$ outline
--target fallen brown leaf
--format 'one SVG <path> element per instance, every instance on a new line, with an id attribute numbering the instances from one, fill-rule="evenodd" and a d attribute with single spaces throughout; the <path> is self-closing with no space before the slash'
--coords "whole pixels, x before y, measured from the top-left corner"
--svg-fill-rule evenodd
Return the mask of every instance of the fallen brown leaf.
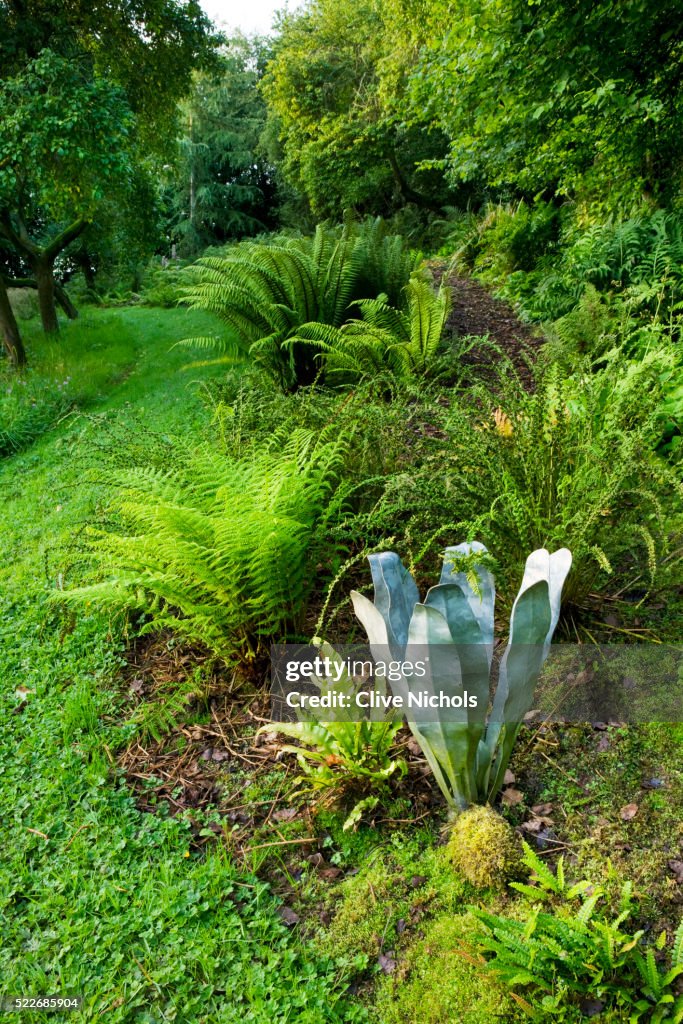
<path id="1" fill-rule="evenodd" d="M 634 818 L 638 814 L 639 806 L 635 803 L 625 805 L 621 808 L 619 813 L 622 820 L 624 821 L 628 821 Z"/>
<path id="2" fill-rule="evenodd" d="M 294 910 L 286 906 L 282 906 L 278 912 L 280 917 L 287 926 L 291 927 L 297 924 L 300 919 L 298 914 Z"/>
<path id="3" fill-rule="evenodd" d="M 502 791 L 502 802 L 509 806 L 514 806 L 520 804 L 523 800 L 524 796 L 522 792 L 514 788 L 510 787 Z"/>
<path id="4" fill-rule="evenodd" d="M 296 816 L 297 812 L 296 808 L 283 808 L 274 812 L 273 819 L 280 822 L 288 821 L 292 819 Z"/>
<path id="5" fill-rule="evenodd" d="M 385 974 L 391 974 L 396 970 L 397 962 L 392 954 L 393 950 L 385 954 L 381 953 L 377 960 L 380 967 Z"/>

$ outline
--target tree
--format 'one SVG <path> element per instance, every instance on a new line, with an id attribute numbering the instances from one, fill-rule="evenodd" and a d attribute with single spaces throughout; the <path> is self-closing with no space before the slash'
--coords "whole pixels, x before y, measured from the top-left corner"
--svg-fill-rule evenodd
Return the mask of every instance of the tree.
<path id="1" fill-rule="evenodd" d="M 6 287 L 5 279 L 0 276 L 0 332 L 6 354 L 12 364 L 18 367 L 25 365 L 26 361 L 26 355 L 16 318 L 12 309 Z"/>
<path id="2" fill-rule="evenodd" d="M 445 141 L 440 130 L 408 121 L 404 90 L 411 51 L 396 53 L 395 40 L 381 0 L 316 0 L 301 13 L 286 17 L 262 86 L 269 107 L 270 135 L 280 141 L 284 175 L 307 196 L 315 215 L 339 217 L 346 207 L 361 213 L 390 213 L 408 203 L 439 210 L 449 199 L 441 172 L 421 169 L 421 163 L 445 156 Z"/>
<path id="3" fill-rule="evenodd" d="M 0 77 L 10 77 L 20 72 L 46 48 L 67 58 L 90 57 L 94 75 L 119 85 L 133 114 L 145 151 L 169 151 L 175 142 L 176 104 L 188 92 L 193 69 L 213 64 L 215 47 L 222 37 L 212 33 L 210 23 L 197 0 L 68 0 L 0 0 Z"/>
<path id="4" fill-rule="evenodd" d="M 680 190 L 683 161 L 683 135 L 680 130 L 683 105 L 683 28 L 678 0 L 570 0 L 461 0 L 456 19 L 447 0 L 428 0 L 431 38 L 425 38 L 412 75 L 413 108 L 442 128 L 450 142 L 447 164 L 451 180 L 480 180 L 500 192 L 531 198 L 542 193 L 545 198 L 566 197 L 599 202 L 611 210 L 625 212 L 645 198 L 664 203 Z"/>
<path id="5" fill-rule="evenodd" d="M 196 0 L 97 0 L 93 3 L 74 0 L 67 5 L 55 0 L 0 0 L 0 214 L 0 236 L 21 258 L 38 290 L 42 322 L 46 331 L 56 331 L 54 261 L 84 233 L 106 201 L 123 209 L 136 180 L 148 167 L 151 154 L 171 153 L 175 139 L 176 103 L 188 87 L 193 67 L 210 63 L 217 38 L 211 35 L 209 23 Z M 58 295 L 68 308 L 68 296 Z"/>
<path id="6" fill-rule="evenodd" d="M 133 120 L 120 89 L 104 80 L 91 77 L 89 66 L 84 68 L 47 50 L 28 64 L 23 72 L 0 83 L 0 109 L 6 111 L 0 130 L 0 233 L 29 266 L 36 283 L 43 326 L 48 333 L 59 329 L 55 309 L 54 263 L 57 257 L 84 231 L 106 186 L 120 187 L 129 171 L 131 154 L 127 143 Z"/>
<path id="7" fill-rule="evenodd" d="M 263 44 L 239 36 L 232 39 L 220 54 L 218 66 L 213 72 L 196 72 L 190 94 L 181 104 L 181 121 L 183 128 L 175 177 L 168 190 L 170 210 L 170 232 L 179 241 L 181 252 L 191 255 L 211 245 L 274 228 L 275 186 L 272 169 L 261 154 L 259 144 L 266 118 L 265 103 L 258 90 L 265 52 Z"/>

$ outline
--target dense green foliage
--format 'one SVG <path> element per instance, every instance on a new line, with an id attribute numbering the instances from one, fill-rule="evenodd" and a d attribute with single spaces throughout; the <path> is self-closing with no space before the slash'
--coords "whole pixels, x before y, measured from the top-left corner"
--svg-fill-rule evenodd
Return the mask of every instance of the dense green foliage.
<path id="1" fill-rule="evenodd" d="M 624 926 L 635 913 L 631 882 L 623 884 L 618 915 L 610 918 L 599 906 L 605 891 L 586 881 L 568 885 L 561 856 L 555 874 L 526 844 L 524 862 L 534 874 L 535 885 L 511 882 L 512 887 L 524 893 L 533 905 L 526 920 L 510 919 L 473 907 L 473 913 L 484 928 L 477 947 L 487 958 L 489 971 L 523 993 L 523 1005 L 533 1017 L 553 1015 L 555 1020 L 572 1021 L 583 1020 L 588 1004 L 627 1015 L 630 1023 L 669 1021 L 676 1024 L 683 1019 L 683 996 L 677 994 L 676 979 L 683 974 L 683 922 L 673 937 L 669 963 L 661 965 L 656 952 L 665 946 L 668 936 L 662 931 L 654 947 L 642 945 L 644 931 L 627 932 Z M 551 900 L 548 910 L 542 909 L 542 903 Z"/>
<path id="2" fill-rule="evenodd" d="M 102 206 L 105 213 L 88 244 L 99 248 L 105 238 L 125 246 L 129 235 L 138 243 L 153 236 L 153 232 L 136 230 L 124 215 L 114 225 L 106 204 L 129 205 L 152 220 L 148 202 L 151 154 L 167 153 L 176 117 L 176 103 L 188 87 L 192 68 L 209 61 L 215 40 L 197 3 L 182 4 L 169 0 L 150 0 L 135 9 L 125 4 L 102 5 L 39 3 L 30 6 L 6 0 L 0 5 L 0 105 L 4 113 L 0 125 L 0 235 L 4 246 L 28 269 L 38 291 L 43 328 L 55 333 L 59 326 L 55 308 L 55 260 L 85 232 Z M 6 339 L 15 327 L 0 306 L 0 328 Z M 0 269 L 5 275 L 12 265 L 0 250 Z M 82 263 L 92 272 L 92 257 L 81 249 Z"/>
<path id="3" fill-rule="evenodd" d="M 142 611 L 150 616 L 145 631 L 173 628 L 187 640 L 200 642 L 227 657 L 251 657 L 267 637 L 297 635 L 313 580 L 312 570 L 320 558 L 326 526 L 344 511 L 344 488 L 338 488 L 345 442 L 316 439 L 310 432 L 300 430 L 287 437 L 275 435 L 269 444 L 239 459 L 208 446 L 179 457 L 179 467 L 172 471 L 147 465 L 113 474 L 113 505 L 121 530 L 97 534 L 92 543 L 99 571 L 109 577 L 106 581 L 68 594 L 70 601 Z"/>
<path id="4" fill-rule="evenodd" d="M 410 122 L 401 106 L 411 54 L 409 49 L 398 58 L 393 39 L 386 33 L 396 33 L 385 5 L 375 0 L 317 0 L 284 20 L 263 85 L 270 121 L 267 137 L 271 153 L 292 185 L 306 197 L 315 215 L 339 218 L 345 209 L 386 215 L 411 202 L 422 208 L 438 209 L 444 202 L 442 175 L 419 169 L 420 162 L 441 156 L 445 150 L 441 131 L 424 131 Z"/>
<path id="5" fill-rule="evenodd" d="M 213 312 L 224 320 L 230 329 L 227 336 L 191 340 L 192 344 L 224 351 L 231 356 L 247 356 L 262 365 L 286 391 L 312 384 L 325 370 L 316 356 L 323 347 L 314 345 L 305 333 L 303 342 L 297 338 L 300 330 L 316 323 L 338 328 L 353 315 L 352 305 L 360 299 L 382 296 L 399 305 L 403 290 L 420 257 L 407 249 L 399 236 L 387 234 L 384 224 L 379 220 L 358 226 L 348 222 L 339 230 L 320 223 L 313 237 L 279 238 L 265 243 L 244 241 L 220 256 L 203 256 L 189 272 L 192 283 L 184 290 L 184 299 L 192 308 Z"/>
<path id="6" fill-rule="evenodd" d="M 534 681 L 549 640 L 666 642 L 668 665 L 680 644 L 683 509 L 682 206 L 683 33 L 675 0 L 458 0 L 311 0 L 280 16 L 271 39 L 218 39 L 196 0 L 0 1 L 0 338 L 6 356 L 0 367 L 0 679 L 0 813 L 6 832 L 0 875 L 0 995 L 83 992 L 85 1020 L 237 1024 L 438 1024 L 599 1019 L 605 1024 L 683 1022 L 681 726 L 534 722 Z M 450 655 L 431 664 L 429 686 L 477 690 L 476 713 L 326 721 L 327 713 L 282 724 L 270 720 L 265 666 L 272 642 L 365 643 L 354 609 L 371 639 L 403 650 L 410 639 Z M 589 669 L 570 678 L 550 663 L 545 671 L 576 688 L 598 686 Z M 501 889 L 519 870 L 519 833 L 533 880 Z M 365 675 L 341 678 L 346 694 L 367 686 Z M 463 809 L 446 841 L 443 818 Z M 366 558 L 373 569 L 375 604 L 369 602 Z M 187 365 L 193 343 L 206 358 Z"/>
<path id="7" fill-rule="evenodd" d="M 169 233 L 178 241 L 180 254 L 194 256 L 208 246 L 275 227 L 274 211 L 275 189 L 272 170 L 260 154 L 259 143 L 265 124 L 265 102 L 256 88 L 266 55 L 257 45 L 237 36 L 231 39 L 216 68 L 210 72 L 198 72 L 193 81 L 191 93 L 181 106 L 182 128 L 179 157 L 173 179 L 164 191 Z"/>

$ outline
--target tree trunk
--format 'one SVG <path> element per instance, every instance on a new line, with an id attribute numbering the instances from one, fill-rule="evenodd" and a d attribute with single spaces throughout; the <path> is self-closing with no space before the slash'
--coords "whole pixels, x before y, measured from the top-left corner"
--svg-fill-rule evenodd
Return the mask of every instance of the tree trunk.
<path id="1" fill-rule="evenodd" d="M 55 283 L 55 293 L 56 299 L 66 315 L 69 319 L 74 320 L 78 318 L 79 314 L 77 309 L 71 300 L 65 288 L 61 285 Z"/>
<path id="2" fill-rule="evenodd" d="M 4 281 L 0 277 L 0 332 L 5 350 L 10 361 L 13 365 L 20 367 L 26 365 L 26 355 L 21 338 L 17 322 L 12 309 Z"/>
<path id="3" fill-rule="evenodd" d="M 33 258 L 31 262 L 35 276 L 38 294 L 39 306 L 43 330 L 50 335 L 59 332 L 59 327 L 55 303 L 54 260 L 49 257 L 42 255 Z"/>

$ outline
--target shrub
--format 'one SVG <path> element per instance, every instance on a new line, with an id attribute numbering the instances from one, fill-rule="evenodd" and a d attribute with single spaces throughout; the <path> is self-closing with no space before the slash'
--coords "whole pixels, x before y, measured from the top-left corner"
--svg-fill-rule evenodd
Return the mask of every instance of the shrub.
<path id="1" fill-rule="evenodd" d="M 616 306 L 616 311 L 643 320 L 667 321 L 678 336 L 680 328 L 680 303 L 683 299 L 683 219 L 680 214 L 657 210 L 628 220 L 602 222 L 584 228 L 568 221 L 561 245 L 546 255 L 540 254 L 533 266 L 524 266 L 507 281 L 501 281 L 504 296 L 520 302 L 525 317 L 534 320 L 554 320 L 567 314 L 579 303 L 586 288 L 593 288 Z"/>
<path id="2" fill-rule="evenodd" d="M 319 362 L 324 366 L 327 380 L 354 381 L 360 379 L 390 377 L 400 382 L 425 375 L 434 370 L 450 306 L 450 294 L 443 286 L 436 293 L 426 280 L 411 279 L 404 289 L 407 299 L 407 310 L 394 309 L 384 298 L 360 300 L 355 304 L 361 313 L 362 321 L 350 320 L 340 328 L 319 324 L 305 324 L 296 335 L 294 343 L 312 344 L 320 350 Z"/>
<path id="3" fill-rule="evenodd" d="M 269 444 L 242 458 L 232 458 L 209 446 L 200 447 L 173 470 L 138 468 L 114 472 L 110 511 L 118 517 L 118 527 L 91 531 L 90 549 L 104 581 L 61 594 L 60 598 L 79 605 L 84 601 L 110 608 L 141 612 L 148 618 L 142 633 L 168 627 L 190 641 L 199 641 L 222 656 L 249 658 L 266 637 L 298 635 L 329 522 L 343 510 L 345 491 L 339 479 L 346 442 L 316 438 L 310 432 L 298 430 L 287 439 L 276 435 Z"/>
<path id="4" fill-rule="evenodd" d="M 560 218 L 558 209 L 554 204 L 538 201 L 530 206 L 522 200 L 516 204 L 489 204 L 478 219 L 464 218 L 457 219 L 454 226 L 454 239 L 457 244 L 456 257 L 470 269 L 493 281 L 517 271 L 532 271 L 540 259 L 550 250 L 554 251 L 559 234 Z"/>

